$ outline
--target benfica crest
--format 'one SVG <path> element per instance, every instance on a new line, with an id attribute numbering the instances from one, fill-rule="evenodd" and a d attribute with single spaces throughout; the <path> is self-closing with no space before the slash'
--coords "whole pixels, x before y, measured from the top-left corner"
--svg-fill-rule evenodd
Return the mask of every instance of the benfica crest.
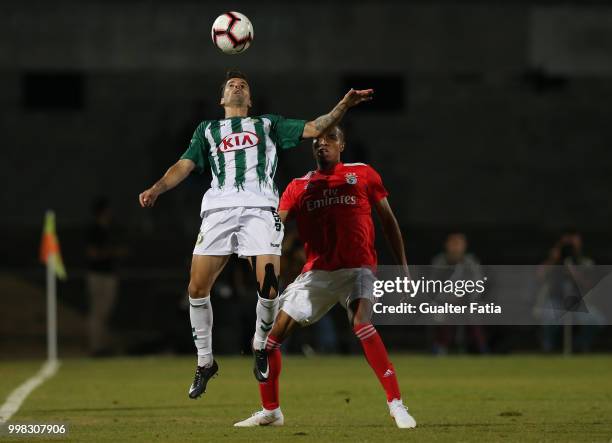
<path id="1" fill-rule="evenodd" d="M 357 177 L 356 173 L 346 173 L 345 175 L 345 179 L 347 183 L 352 185 L 356 184 L 358 180 Z"/>

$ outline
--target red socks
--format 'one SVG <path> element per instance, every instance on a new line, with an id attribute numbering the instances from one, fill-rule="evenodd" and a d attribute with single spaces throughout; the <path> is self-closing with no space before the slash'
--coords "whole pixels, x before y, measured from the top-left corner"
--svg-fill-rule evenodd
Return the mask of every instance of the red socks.
<path id="1" fill-rule="evenodd" d="M 274 336 L 269 335 L 266 342 L 266 348 L 268 355 L 269 373 L 267 382 L 259 382 L 260 395 L 263 407 L 268 410 L 273 410 L 279 407 L 279 377 L 282 365 L 280 348 L 281 344 Z"/>
<path id="2" fill-rule="evenodd" d="M 353 328 L 355 335 L 359 338 L 365 354 L 366 359 L 374 371 L 385 391 L 389 402 L 395 399 L 400 399 L 401 396 L 395 372 L 393 366 L 389 360 L 386 349 L 378 333 L 372 324 L 360 324 Z M 268 410 L 273 410 L 279 407 L 279 379 L 282 363 L 280 349 L 281 343 L 276 337 L 269 335 L 266 342 L 266 349 L 268 353 L 269 370 L 268 381 L 259 384 L 260 394 L 263 407 Z"/>
<path id="3" fill-rule="evenodd" d="M 389 402 L 395 399 L 400 399 L 401 395 L 393 365 L 389 360 L 385 346 L 373 325 L 368 323 L 356 325 L 353 329 L 354 333 L 360 341 L 367 361 L 374 371 L 385 391 Z"/>

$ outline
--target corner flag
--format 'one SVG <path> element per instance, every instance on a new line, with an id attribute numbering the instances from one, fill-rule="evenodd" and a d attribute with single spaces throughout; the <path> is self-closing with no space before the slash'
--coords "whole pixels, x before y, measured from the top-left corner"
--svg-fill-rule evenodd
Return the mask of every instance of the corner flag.
<path id="1" fill-rule="evenodd" d="M 44 227 L 43 232 L 40 250 L 40 259 L 43 263 L 47 264 L 50 257 L 54 262 L 54 267 L 56 276 L 64 281 L 67 276 L 62 258 L 58 239 L 56 233 L 55 215 L 53 211 L 49 210 L 45 215 Z"/>

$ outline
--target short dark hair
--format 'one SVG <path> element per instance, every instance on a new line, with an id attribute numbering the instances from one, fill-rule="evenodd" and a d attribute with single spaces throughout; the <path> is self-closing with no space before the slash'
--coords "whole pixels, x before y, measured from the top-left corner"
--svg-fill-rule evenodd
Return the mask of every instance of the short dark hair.
<path id="1" fill-rule="evenodd" d="M 228 69 L 230 70 L 226 71 L 225 78 L 221 85 L 220 89 L 220 93 L 222 97 L 223 96 L 225 87 L 226 87 L 227 83 L 230 79 L 237 78 L 239 78 L 245 80 L 248 84 L 248 79 L 246 75 L 242 72 L 236 69 Z"/>

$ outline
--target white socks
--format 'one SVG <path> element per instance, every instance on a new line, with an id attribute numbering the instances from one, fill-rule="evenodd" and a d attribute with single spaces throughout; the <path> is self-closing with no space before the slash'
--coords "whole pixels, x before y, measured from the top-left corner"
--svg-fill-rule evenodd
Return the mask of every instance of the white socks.
<path id="1" fill-rule="evenodd" d="M 190 307 L 189 310 L 192 329 L 192 333 L 197 350 L 198 362 L 198 366 L 209 366 L 213 363 L 212 344 L 212 337 L 213 315 L 212 307 L 209 296 L 202 298 L 192 298 L 190 295 L 189 300 Z M 253 343 L 254 349 L 264 349 L 267 336 L 272 328 L 278 308 L 278 298 L 271 300 L 259 297 L 256 308 L 257 321 L 256 319 L 256 328 Z"/>
<path id="2" fill-rule="evenodd" d="M 255 333 L 253 343 L 254 349 L 259 350 L 264 349 L 267 336 L 272 328 L 278 308 L 278 297 L 272 300 L 263 298 L 259 296 L 256 308 L 256 314 L 257 316 Z"/>
<path id="3" fill-rule="evenodd" d="M 213 317 L 212 306 L 210 302 L 210 296 L 202 298 L 192 298 L 189 295 L 189 302 L 190 306 L 189 310 L 192 329 L 192 333 L 197 352 L 198 361 L 197 365 L 209 367 L 213 363 L 212 346 L 212 335 Z"/>

